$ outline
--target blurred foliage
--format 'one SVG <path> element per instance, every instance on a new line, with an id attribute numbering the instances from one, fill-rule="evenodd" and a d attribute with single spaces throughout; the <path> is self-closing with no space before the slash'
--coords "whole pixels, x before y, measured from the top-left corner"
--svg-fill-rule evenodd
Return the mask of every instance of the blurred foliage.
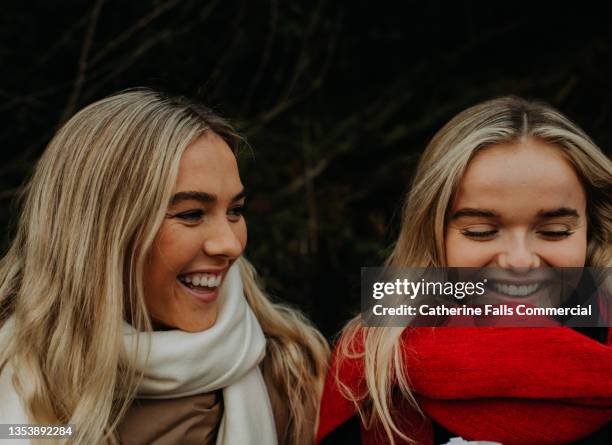
<path id="1" fill-rule="evenodd" d="M 574 119 L 607 151 L 610 143 L 612 52 L 609 11 L 604 3 L 564 5 L 557 3 L 476 2 L 300 1 L 195 0 L 24 1 L 4 1 L 0 24 L 0 111 L 4 125 L 0 133 L 2 160 L 0 167 L 0 218 L 5 228 L 17 217 L 10 203 L 57 127 L 80 107 L 116 91 L 135 86 L 149 86 L 197 97 L 234 122 L 248 138 L 255 154 L 241 156 L 241 167 L 249 193 L 249 244 L 247 253 L 259 270 L 272 294 L 305 310 L 328 336 L 332 334 L 358 309 L 360 267 L 380 265 L 397 233 L 399 208 L 419 155 L 429 139 L 453 114 L 481 100 L 508 93 L 544 99 Z M 4 248 L 10 231 L 5 230 Z"/>

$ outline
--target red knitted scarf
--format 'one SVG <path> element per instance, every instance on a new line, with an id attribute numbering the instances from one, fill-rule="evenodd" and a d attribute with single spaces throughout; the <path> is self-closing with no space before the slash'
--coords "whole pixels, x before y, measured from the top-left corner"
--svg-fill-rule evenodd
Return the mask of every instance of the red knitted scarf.
<path id="1" fill-rule="evenodd" d="M 612 420 L 612 329 L 608 329 L 608 344 L 600 343 L 568 328 L 557 327 L 541 328 L 482 327 L 478 328 L 407 328 L 402 336 L 403 354 L 411 387 L 426 418 L 417 413 L 403 398 L 396 398 L 394 404 L 395 420 L 402 430 L 419 444 L 433 444 L 433 432 L 430 419 L 465 439 L 498 441 L 504 445 L 546 444 L 555 445 L 570 443 L 599 430 Z M 325 387 L 321 406 L 318 441 L 356 414 L 355 406 L 341 394 L 334 377 L 337 370 L 340 380 L 354 391 L 365 389 L 362 361 L 353 359 L 338 360 L 335 356 Z M 386 444 L 388 440 L 379 426 L 366 431 L 362 426 L 362 440 L 365 445 Z M 354 346 L 356 351 L 363 351 L 363 344 L 358 341 Z"/>

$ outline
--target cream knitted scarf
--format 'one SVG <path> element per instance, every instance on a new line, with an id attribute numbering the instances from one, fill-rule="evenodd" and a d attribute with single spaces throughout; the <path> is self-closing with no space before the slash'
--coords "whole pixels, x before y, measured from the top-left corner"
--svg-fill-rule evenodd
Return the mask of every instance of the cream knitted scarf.
<path id="1" fill-rule="evenodd" d="M 174 398 L 222 390 L 224 410 L 216 445 L 252 444 L 257 445 L 277 444 L 277 438 L 271 404 L 259 365 L 265 354 L 266 340 L 259 324 L 245 298 L 238 264 L 234 264 L 229 270 L 220 289 L 218 314 L 215 324 L 203 332 L 189 333 L 180 330 L 158 331 L 152 333 L 138 332 L 128 323 L 124 323 L 124 343 L 128 356 L 133 356 L 136 337 L 140 343 L 135 366 L 145 373 L 138 390 L 138 397 L 157 399 Z M 145 361 L 149 344 L 151 353 Z"/>

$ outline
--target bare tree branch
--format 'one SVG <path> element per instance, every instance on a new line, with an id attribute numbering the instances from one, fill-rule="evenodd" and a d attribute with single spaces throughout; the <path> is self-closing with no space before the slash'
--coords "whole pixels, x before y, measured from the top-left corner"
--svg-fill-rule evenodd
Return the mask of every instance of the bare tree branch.
<path id="1" fill-rule="evenodd" d="M 309 174 L 312 170 L 311 166 L 313 154 L 313 147 L 310 141 L 309 135 L 306 130 L 303 139 L 304 178 L 306 201 L 308 214 L 307 229 L 307 239 L 308 253 L 312 255 L 318 253 L 318 213 L 314 183 L 314 174 Z M 309 120 L 306 120 L 304 125 L 307 130 Z"/>
<path id="2" fill-rule="evenodd" d="M 79 60 L 78 72 L 75 80 L 71 94 L 60 120 L 60 125 L 71 115 L 72 115 L 76 107 L 81 90 L 84 83 L 87 69 L 88 59 L 89 53 L 95 32 L 100 12 L 103 6 L 104 0 L 97 0 L 92 10 L 87 31 L 83 43 Z"/>
<path id="3" fill-rule="evenodd" d="M 144 55 L 157 46 L 159 43 L 172 37 L 177 37 L 188 32 L 208 18 L 218 1 L 217 1 L 209 3 L 209 7 L 206 14 L 201 14 L 193 20 L 187 23 L 179 29 L 169 28 L 159 32 L 136 47 L 128 54 L 110 66 L 104 66 L 91 73 L 90 78 L 95 81 L 93 86 L 89 88 L 85 97 L 91 98 L 105 85 L 112 81 L 142 58 Z"/>
<path id="4" fill-rule="evenodd" d="M 270 10 L 269 29 L 260 63 L 251 81 L 243 102 L 242 109 L 240 115 L 243 116 L 247 111 L 253 94 L 261 79 L 269 60 L 276 33 L 278 17 L 278 4 L 277 0 L 270 0 Z"/>
<path id="5" fill-rule="evenodd" d="M 97 64 L 113 50 L 125 42 L 140 30 L 144 28 L 157 17 L 176 6 L 181 0 L 169 0 L 159 5 L 138 20 L 133 25 L 107 44 L 92 58 L 91 62 L 92 66 Z"/>
<path id="6" fill-rule="evenodd" d="M 14 198 L 20 193 L 24 190 L 21 187 L 5 190 L 0 191 L 0 201 L 10 200 Z"/>
<path id="7" fill-rule="evenodd" d="M 88 14 L 86 13 L 79 19 L 68 29 L 58 38 L 55 40 L 53 44 L 36 62 L 39 67 L 46 64 L 63 46 L 69 44 L 72 40 L 75 33 L 83 26 L 87 23 L 90 17 L 91 13 Z"/>

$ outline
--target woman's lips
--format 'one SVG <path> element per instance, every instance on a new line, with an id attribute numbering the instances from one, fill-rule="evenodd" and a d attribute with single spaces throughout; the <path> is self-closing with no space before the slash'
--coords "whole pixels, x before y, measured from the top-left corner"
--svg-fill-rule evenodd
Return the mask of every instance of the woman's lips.
<path id="1" fill-rule="evenodd" d="M 546 281 L 540 282 L 531 282 L 523 284 L 518 282 L 506 283 L 508 282 L 489 281 L 486 285 L 486 291 L 484 295 L 478 298 L 479 301 L 486 300 L 497 302 L 505 302 L 514 303 L 518 302 L 537 305 L 538 302 L 545 302 L 549 301 L 548 297 L 550 282 Z"/>
<path id="2" fill-rule="evenodd" d="M 524 283 L 518 282 L 504 282 L 495 281 L 487 283 L 487 287 L 497 293 L 505 295 L 514 298 L 524 298 L 529 296 L 541 289 L 546 285 L 546 282 L 528 282 Z"/>
<path id="3" fill-rule="evenodd" d="M 214 302 L 217 298 L 219 293 L 219 286 L 211 288 L 202 288 L 198 289 L 189 286 L 181 281 L 182 280 L 177 279 L 177 281 L 182 288 L 190 295 L 200 301 L 206 303 L 210 303 Z"/>

